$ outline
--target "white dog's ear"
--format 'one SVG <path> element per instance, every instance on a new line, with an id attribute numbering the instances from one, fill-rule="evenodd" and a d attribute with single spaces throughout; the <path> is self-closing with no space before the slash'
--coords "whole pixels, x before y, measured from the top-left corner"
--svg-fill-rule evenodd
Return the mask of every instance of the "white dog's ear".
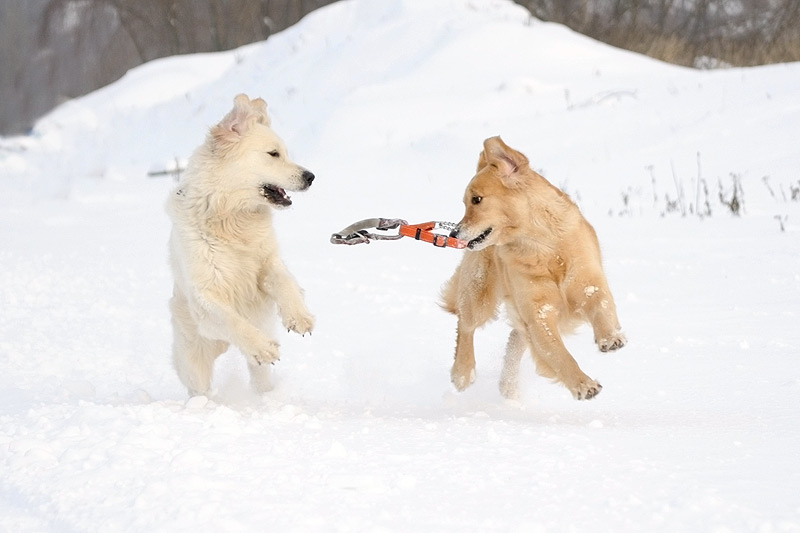
<path id="1" fill-rule="evenodd" d="M 251 103 L 254 110 L 258 115 L 258 122 L 263 124 L 267 126 L 271 126 L 270 120 L 267 113 L 267 103 L 261 98 L 257 98 L 253 100 L 252 99 Z"/>
<path id="2" fill-rule="evenodd" d="M 222 121 L 211 129 L 211 133 L 217 146 L 229 146 L 237 142 L 241 136 L 245 134 L 260 117 L 259 113 L 245 94 L 238 94 L 234 100 L 234 107 L 222 120 Z"/>
<path id="3" fill-rule="evenodd" d="M 528 159 L 521 153 L 511 148 L 505 144 L 499 136 L 489 138 L 484 141 L 484 148 L 483 155 L 486 159 L 486 163 L 494 165 L 500 172 L 504 184 L 508 187 L 514 188 L 520 186 L 524 179 L 524 173 L 520 171 L 528 167 L 529 163 Z"/>

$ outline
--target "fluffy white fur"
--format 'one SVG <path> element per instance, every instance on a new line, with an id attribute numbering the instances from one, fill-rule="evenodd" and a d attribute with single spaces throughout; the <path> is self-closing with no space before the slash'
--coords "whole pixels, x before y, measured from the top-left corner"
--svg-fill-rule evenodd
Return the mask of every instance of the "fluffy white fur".
<path id="1" fill-rule="evenodd" d="M 284 142 L 271 130 L 265 102 L 260 98 L 253 100 L 242 94 L 235 97 L 233 110 L 211 129 L 205 141 L 191 157 L 181 181 L 168 200 L 167 211 L 172 221 L 172 231 L 169 244 L 171 266 L 174 278 L 174 290 L 170 305 L 173 329 L 173 361 L 179 377 L 191 395 L 207 394 L 210 389 L 214 360 L 233 344 L 247 357 L 252 386 L 260 392 L 270 389 L 269 368 L 279 357 L 278 344 L 268 330 L 277 309 L 285 328 L 303 335 L 311 332 L 315 321 L 305 305 L 302 291 L 279 257 L 272 221 L 272 207 L 286 207 L 292 203 L 286 191 L 306 190 L 311 184 L 315 175 L 289 160 Z"/>

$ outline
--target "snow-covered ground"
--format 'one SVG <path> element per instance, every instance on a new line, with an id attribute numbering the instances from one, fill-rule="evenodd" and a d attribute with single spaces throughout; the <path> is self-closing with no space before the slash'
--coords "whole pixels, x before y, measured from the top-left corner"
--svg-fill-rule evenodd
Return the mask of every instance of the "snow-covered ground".
<path id="1" fill-rule="evenodd" d="M 323 8 L 269 41 L 227 53 L 163 59 L 140 67 L 110 87 L 64 105 L 40 121 L 30 137 L 0 139 L 0 531 L 800 531 L 800 198 L 791 199 L 800 186 L 800 64 L 716 71 L 685 70 L 602 45 L 553 25 L 530 19 L 524 10 L 504 0 L 349 1 Z M 463 254 L 408 240 L 347 247 L 329 244 L 329 234 L 362 217 L 401 217 L 413 222 L 460 219 L 462 190 L 471 176 L 484 138 L 497 134 L 529 156 L 533 165 L 574 197 L 598 232 L 628 345 L 621 353 L 599 354 L 586 328 L 566 341 L 582 368 L 605 386 L 599 398 L 580 403 L 523 364 L 520 402 L 504 402 L 496 387 L 508 326 L 501 320 L 477 332 L 478 382 L 461 394 L 449 384 L 456 320 L 437 307 L 438 291 Z M 317 174 L 315 185 L 276 217 L 284 259 L 303 287 L 318 324 L 311 338 L 281 334 L 282 358 L 275 368 L 276 389 L 261 398 L 249 391 L 244 358 L 233 349 L 218 361 L 213 397 L 189 399 L 171 367 L 166 244 L 169 226 L 162 206 L 173 181 L 146 175 L 184 160 L 240 92 L 263 97 L 294 158 Z M 742 215 L 733 216 L 718 196 L 729 200 L 737 182 Z"/>

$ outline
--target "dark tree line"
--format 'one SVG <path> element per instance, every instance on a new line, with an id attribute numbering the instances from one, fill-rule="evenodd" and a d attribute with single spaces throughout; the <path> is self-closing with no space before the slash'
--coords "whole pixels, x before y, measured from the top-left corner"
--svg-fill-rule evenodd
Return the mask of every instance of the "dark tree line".
<path id="1" fill-rule="evenodd" d="M 0 0 L 0 135 L 23 133 L 37 118 L 62 101 L 88 93 L 115 80 L 131 68 L 152 59 L 178 54 L 226 50 L 268 38 L 270 34 L 292 25 L 309 12 L 336 0 Z M 738 66 L 800 60 L 800 0 L 514 0 L 540 19 L 561 23 L 601 41 L 686 66 L 704 66 L 704 57 Z"/>
<path id="2" fill-rule="evenodd" d="M 266 39 L 271 34 L 292 25 L 309 12 L 335 0 L 0 0 L 0 134 L 23 133 L 40 116 L 62 101 L 82 95 L 116 80 L 132 67 L 157 58 L 179 54 L 228 50 L 246 44 Z"/>
<path id="3" fill-rule="evenodd" d="M 736 66 L 744 66 L 800 60 L 800 0 L 516 0 L 538 18 L 564 24 L 579 32 L 613 45 L 653 56 L 659 59 L 687 66 L 704 66 L 709 58 Z"/>

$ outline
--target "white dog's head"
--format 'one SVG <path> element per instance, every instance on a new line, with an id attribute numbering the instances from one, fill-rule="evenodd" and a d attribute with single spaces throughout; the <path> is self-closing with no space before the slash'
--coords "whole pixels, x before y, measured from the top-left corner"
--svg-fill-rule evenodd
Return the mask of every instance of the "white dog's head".
<path id="1" fill-rule="evenodd" d="M 257 207 L 265 202 L 276 207 L 286 207 L 293 204 L 286 191 L 301 191 L 309 188 L 314 179 L 314 174 L 290 160 L 284 143 L 271 129 L 265 101 L 259 97 L 251 101 L 246 94 L 239 94 L 234 100 L 234 107 L 218 124 L 211 128 L 208 141 L 211 152 L 209 156 L 216 164 L 221 182 L 217 184 L 227 193 Z"/>

